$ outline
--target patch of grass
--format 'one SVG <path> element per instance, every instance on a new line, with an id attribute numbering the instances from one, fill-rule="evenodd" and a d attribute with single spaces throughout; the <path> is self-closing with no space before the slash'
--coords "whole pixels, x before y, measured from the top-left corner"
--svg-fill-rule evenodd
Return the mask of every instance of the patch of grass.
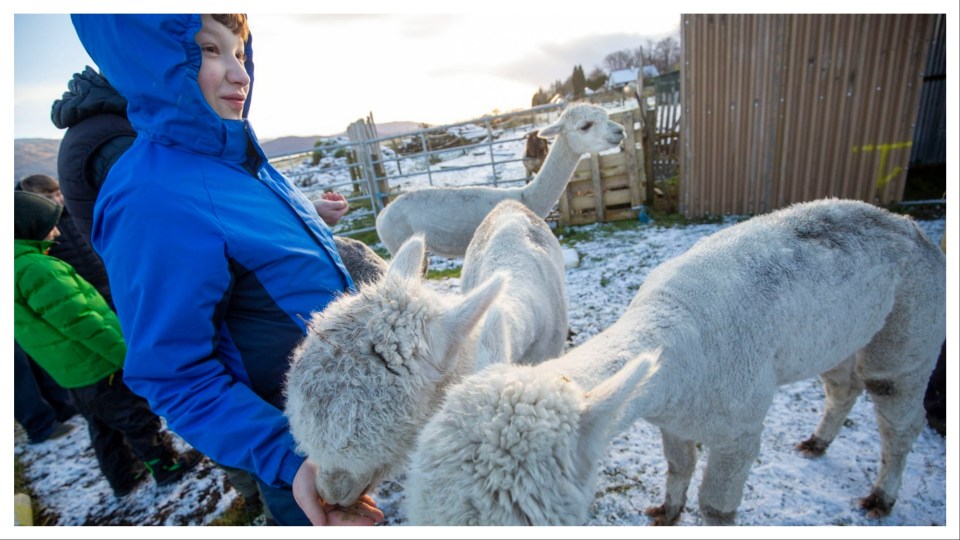
<path id="1" fill-rule="evenodd" d="M 678 213 L 670 213 L 660 210 L 648 208 L 646 213 L 654 221 L 650 224 L 641 223 L 638 219 L 628 219 L 587 225 L 558 227 L 554 233 L 563 238 L 561 243 L 565 245 L 574 245 L 580 242 L 593 240 L 597 235 L 606 235 L 623 230 L 633 230 L 638 228 L 651 226 L 668 227 L 678 227 L 696 224 L 719 223 L 723 221 L 722 216 L 710 216 L 702 218 L 688 219 Z"/>
<path id="2" fill-rule="evenodd" d="M 366 232 L 347 235 L 351 238 L 359 241 L 373 248 L 373 246 L 380 242 L 379 236 L 375 230 L 371 230 Z M 382 257 L 386 257 L 388 255 L 379 251 L 378 252 Z M 336 234 L 343 234 L 343 232 L 339 232 Z"/>
<path id="3" fill-rule="evenodd" d="M 722 216 L 707 216 L 700 218 L 689 219 L 678 213 L 670 213 L 654 209 L 648 209 L 648 214 L 653 220 L 655 225 L 664 227 L 685 226 L 697 224 L 703 224 L 720 223 L 724 220 Z"/>
<path id="4" fill-rule="evenodd" d="M 253 513 L 245 510 L 243 496 L 236 498 L 231 505 L 218 517 L 209 523 L 210 526 L 245 526 L 256 525 L 255 520 L 264 514 L 261 512 Z"/>
<path id="5" fill-rule="evenodd" d="M 451 268 L 440 270 L 428 270 L 426 278 L 431 279 L 439 280 L 447 278 L 460 278 L 462 268 L 458 267 L 456 268 Z"/>

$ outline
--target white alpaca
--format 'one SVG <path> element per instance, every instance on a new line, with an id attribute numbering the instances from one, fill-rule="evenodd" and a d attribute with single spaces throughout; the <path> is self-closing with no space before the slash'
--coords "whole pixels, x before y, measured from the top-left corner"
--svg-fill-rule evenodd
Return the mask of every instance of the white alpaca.
<path id="1" fill-rule="evenodd" d="M 542 218 L 517 201 L 507 200 L 498 204 L 481 223 L 467 249 L 461 273 L 462 290 L 466 293 L 475 289 L 499 271 L 509 278 L 508 286 L 491 309 L 480 332 L 473 372 L 491 363 L 518 363 L 535 364 L 563 353 L 568 330 L 567 303 L 564 282 L 564 257 L 560 244 Z"/>
<path id="2" fill-rule="evenodd" d="M 657 524 L 674 524 L 682 511 L 697 458 L 698 440 L 710 449 L 699 497 L 700 512 L 706 524 L 733 524 L 751 466 L 759 451 L 764 418 L 778 386 L 819 374 L 825 387 L 826 407 L 817 429 L 798 449 L 808 453 L 821 452 L 834 440 L 856 399 L 865 387 L 873 399 L 882 442 L 879 476 L 861 506 L 874 518 L 888 514 L 896 499 L 907 454 L 924 425 L 923 394 L 945 335 L 945 258 L 911 221 L 862 202 L 829 200 L 797 205 L 722 230 L 652 271 L 621 318 L 614 325 L 563 356 L 535 367 L 494 365 L 450 388 L 442 407 L 422 431 L 407 477 L 406 502 L 412 524 L 582 524 L 593 498 L 598 464 L 611 438 L 642 418 L 659 427 L 668 468 L 664 504 L 647 510 Z"/>
<path id="3" fill-rule="evenodd" d="M 489 362 L 515 361 L 532 363 L 561 354 L 568 329 L 562 254 L 559 244 L 543 220 L 518 203 L 510 202 L 499 205 L 482 224 L 466 255 L 462 278 L 464 297 L 435 293 L 422 280 L 425 251 L 422 237 L 414 236 L 398 251 L 382 280 L 361 287 L 356 295 L 342 297 L 311 317 L 308 335 L 295 352 L 288 376 L 286 412 L 297 447 L 318 465 L 317 488 L 324 501 L 349 506 L 389 474 L 405 465 L 419 433 L 451 384 Z"/>
<path id="4" fill-rule="evenodd" d="M 609 119 L 605 110 L 594 105 L 576 104 L 566 109 L 556 122 L 540 130 L 540 136 L 555 139 L 540 170 L 531 182 L 522 188 L 496 188 L 481 186 L 427 188 L 403 194 L 385 207 L 375 220 L 379 238 L 391 253 L 395 253 L 405 240 L 417 233 L 424 234 L 428 251 L 437 255 L 449 257 L 462 257 L 476 229 L 485 216 L 501 201 L 510 199 L 521 202 L 539 216 L 544 217 L 552 210 L 573 174 L 581 155 L 616 147 L 624 138 L 623 127 Z"/>

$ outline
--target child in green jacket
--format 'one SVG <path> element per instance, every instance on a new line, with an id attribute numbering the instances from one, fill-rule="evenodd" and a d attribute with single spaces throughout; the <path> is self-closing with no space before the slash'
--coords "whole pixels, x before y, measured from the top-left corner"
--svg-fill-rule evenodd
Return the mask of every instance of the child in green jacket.
<path id="1" fill-rule="evenodd" d="M 142 476 L 138 458 L 152 474 L 158 486 L 176 482 L 203 457 L 194 450 L 178 456 L 159 418 L 149 408 L 147 402 L 127 388 L 121 379 L 126 349 L 118 319 L 101 295 L 68 264 L 47 254 L 59 232 L 56 226 L 62 209 L 59 205 L 38 194 L 19 191 L 14 193 L 15 307 L 15 338 L 24 350 L 59 384 L 68 390 L 75 405 L 88 424 L 90 439 L 100 466 L 116 496 L 124 496 L 132 491 Z"/>

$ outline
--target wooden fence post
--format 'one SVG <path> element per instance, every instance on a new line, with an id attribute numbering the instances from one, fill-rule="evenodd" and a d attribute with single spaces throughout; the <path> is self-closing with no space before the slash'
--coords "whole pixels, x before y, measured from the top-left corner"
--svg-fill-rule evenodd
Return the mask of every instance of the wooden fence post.
<path id="1" fill-rule="evenodd" d="M 596 221 L 600 222 L 605 221 L 605 211 L 603 199 L 602 181 L 600 173 L 599 156 L 597 153 L 590 153 L 590 162 L 591 176 L 595 201 Z"/>
<path id="2" fill-rule="evenodd" d="M 572 221 L 570 211 L 570 202 L 569 183 L 565 188 L 559 200 L 559 222 L 561 226 L 569 226 Z"/>
<path id="3" fill-rule="evenodd" d="M 654 187 L 654 163 L 656 147 L 656 126 L 657 110 L 655 108 L 645 112 L 645 117 L 644 121 L 645 133 L 643 140 L 644 166 L 646 177 L 646 205 L 652 208 L 655 196 Z"/>
<path id="4" fill-rule="evenodd" d="M 639 171 L 636 152 L 636 142 L 634 128 L 634 117 L 632 111 L 628 111 L 624 117 L 624 124 L 626 124 L 626 133 L 624 143 L 624 149 L 627 175 L 630 193 L 630 201 L 631 207 L 638 207 L 641 203 Z"/>

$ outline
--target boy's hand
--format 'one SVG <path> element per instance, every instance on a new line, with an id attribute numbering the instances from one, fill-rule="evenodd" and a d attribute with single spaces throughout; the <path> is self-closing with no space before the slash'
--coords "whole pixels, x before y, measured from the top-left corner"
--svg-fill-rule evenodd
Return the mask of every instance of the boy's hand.
<path id="1" fill-rule="evenodd" d="M 349 211 L 349 205 L 346 199 L 342 194 L 331 192 L 322 193 L 321 199 L 314 202 L 315 209 L 326 224 L 331 227 L 337 224 L 341 217 Z"/>
<path id="2" fill-rule="evenodd" d="M 376 504 L 370 495 L 365 494 L 353 505 L 349 507 L 335 507 L 327 512 L 327 524 L 332 525 L 355 526 L 369 526 L 383 521 L 383 513 L 376 506 Z"/>
<path id="3" fill-rule="evenodd" d="M 345 508 L 327 504 L 321 500 L 316 490 L 315 480 L 317 472 L 314 464 L 306 459 L 296 474 L 293 483 L 293 494 L 297 503 L 314 526 L 334 525 L 355 526 L 373 525 L 383 520 L 383 513 L 377 508 L 374 499 L 365 493 L 354 505 Z"/>

